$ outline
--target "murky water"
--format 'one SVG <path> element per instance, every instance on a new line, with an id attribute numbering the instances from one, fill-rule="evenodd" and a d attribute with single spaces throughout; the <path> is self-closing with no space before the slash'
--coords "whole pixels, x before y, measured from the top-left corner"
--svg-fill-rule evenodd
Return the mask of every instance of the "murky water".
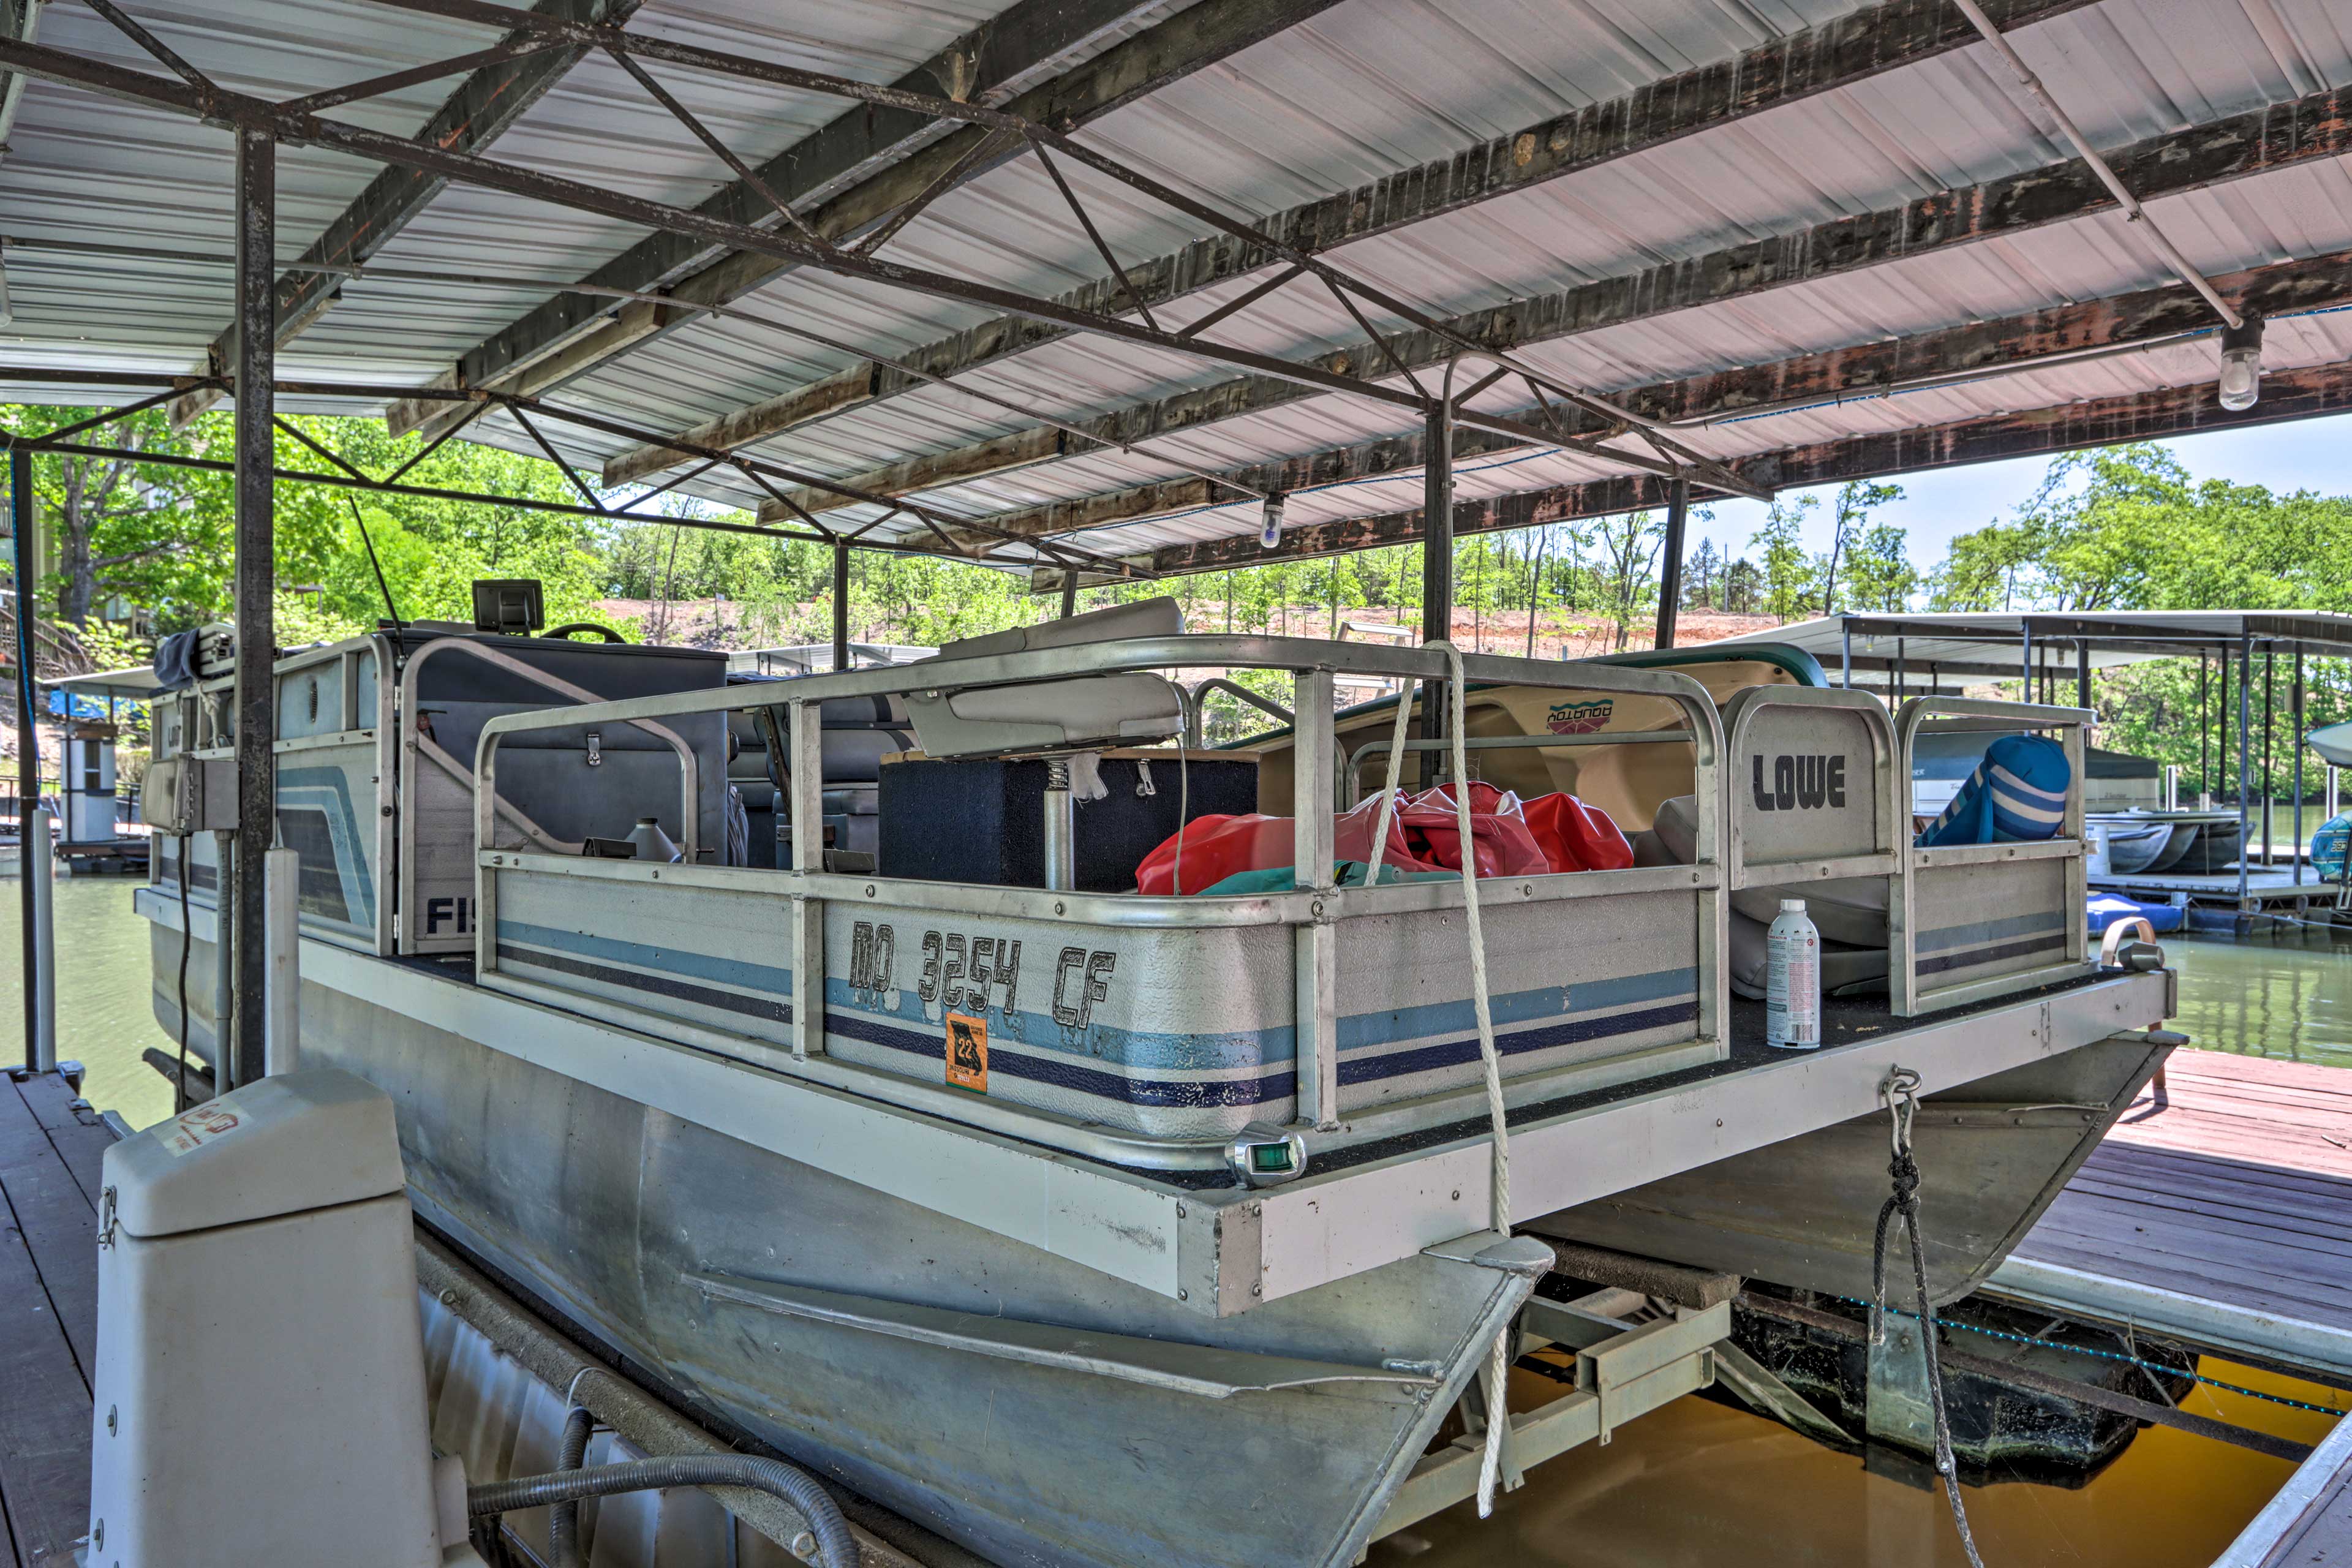
<path id="1" fill-rule="evenodd" d="M 133 1126 L 145 1126 L 173 1113 L 169 1083 L 142 1059 L 145 1049 L 175 1051 L 175 1043 L 157 1026 L 151 1009 L 149 924 L 132 911 L 131 896 L 141 879 L 121 875 L 61 879 L 55 884 L 60 1059 L 79 1059 L 88 1068 L 83 1093 L 100 1108 L 119 1110 Z M 11 878 L 0 880 L 0 1061 L 15 1063 L 22 1059 L 24 999 L 20 968 L 20 884 Z"/>
<path id="2" fill-rule="evenodd" d="M 1607 1447 L 1586 1447 L 1543 1467 L 1482 1526 L 1465 1503 L 1373 1548 L 1372 1562 L 1386 1568 L 1452 1568 L 1519 1563 L 1544 1568 L 1749 1568 L 1756 1563 L 1935 1568 L 1963 1562 L 1940 1494 L 1868 1472 L 1860 1458 L 1832 1451 L 1746 1411 L 1687 1398 L 1626 1426 Z M 2013 1481 L 1968 1489 L 1969 1516 L 1986 1561 L 1999 1568 L 2203 1568 L 2288 1478 L 2287 1463 L 2166 1429 L 2148 1429 L 2089 1484 L 2074 1489 Z M 131 911 L 131 880 L 93 877 L 58 884 L 61 1055 L 86 1063 L 88 1097 L 142 1126 L 170 1113 L 170 1089 L 141 1054 L 173 1047 L 151 1016 L 147 925 Z M 2352 1068 L 2352 948 L 2169 941 L 2166 949 L 2181 969 L 2180 1027 L 2202 1047 Z M 2203 1388 L 2182 1407 L 2312 1444 L 2326 1435 L 2329 1418 Z M 0 1060 L 15 1060 L 22 1036 L 16 886 L 0 881 Z M 2348 1390 L 2328 1391 L 2209 1361 L 2209 1374 L 2342 1408 Z M 1515 1373 L 1514 1402 L 1528 1406 L 1557 1394 L 1558 1384 Z"/>

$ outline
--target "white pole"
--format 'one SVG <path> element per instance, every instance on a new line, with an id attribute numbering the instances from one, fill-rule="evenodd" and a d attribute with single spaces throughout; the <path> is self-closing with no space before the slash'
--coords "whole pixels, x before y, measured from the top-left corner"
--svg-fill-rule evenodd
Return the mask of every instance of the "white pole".
<path id="1" fill-rule="evenodd" d="M 2332 763 L 2327 765 L 2326 775 L 2326 809 L 2327 817 L 2332 820 L 2340 811 L 2338 767 Z"/>
<path id="2" fill-rule="evenodd" d="M 299 856 L 293 848 L 272 848 L 264 854 L 267 963 L 265 1031 L 265 1072 L 272 1076 L 294 1070 L 299 1066 Z"/>
<path id="3" fill-rule="evenodd" d="M 2178 810 L 2179 775 L 2181 771 L 2179 764 L 2167 764 L 2164 770 L 2163 791 L 2163 809 L 2168 812 Z"/>
<path id="4" fill-rule="evenodd" d="M 44 804 L 29 813 L 19 837 L 22 874 L 30 879 L 35 954 L 34 994 L 28 1000 L 34 1010 L 35 1026 L 33 1059 L 26 1065 L 37 1074 L 55 1070 L 57 1063 L 54 895 L 54 853 L 51 835 L 52 811 Z"/>

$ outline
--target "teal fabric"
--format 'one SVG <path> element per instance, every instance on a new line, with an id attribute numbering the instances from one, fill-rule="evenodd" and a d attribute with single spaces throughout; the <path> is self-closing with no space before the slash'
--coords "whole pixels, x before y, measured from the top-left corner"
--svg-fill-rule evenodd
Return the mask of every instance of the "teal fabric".
<path id="1" fill-rule="evenodd" d="M 1238 872 L 1202 890 L 1201 896 L 1285 893 L 1297 890 L 1293 868 L 1282 867 Z M 1406 882 L 1458 879 L 1458 872 L 1449 871 L 1400 873 L 1393 866 L 1382 866 L 1380 885 L 1385 886 Z M 1337 885 L 1343 888 L 1364 886 L 1369 866 L 1366 862 L 1348 861 L 1337 863 Z"/>

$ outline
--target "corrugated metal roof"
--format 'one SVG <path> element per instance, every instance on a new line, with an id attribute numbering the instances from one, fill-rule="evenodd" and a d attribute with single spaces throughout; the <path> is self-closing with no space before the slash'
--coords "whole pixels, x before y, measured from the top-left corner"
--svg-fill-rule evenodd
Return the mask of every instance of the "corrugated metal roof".
<path id="1" fill-rule="evenodd" d="M 1084 140 L 1234 214 L 1267 213 L 1333 195 L 1851 11 L 1848 0 L 1350 0 L 1099 119 Z M 1334 261 L 1433 313 L 1469 312 L 2061 162 L 2068 150 L 1979 46 L 1927 59 L 1335 250 Z M 1528 346 L 1529 363 L 1603 393 L 2161 285 L 2167 269 L 2118 216 L 2086 217 Z M 2013 35 L 2096 144 L 2117 145 L 2352 82 L 2352 12 L 2331 0 L 2101 0 Z M 570 383 L 556 398 L 647 429 L 680 429 L 846 367 L 858 355 L 898 355 L 990 317 L 980 308 L 805 270 L 786 273 L 737 303 L 855 353 L 733 319 L 698 321 Z M 10 234 L 226 253 L 232 223 L 226 137 L 162 115 L 35 83 L 0 172 Z M 1075 419 L 1235 377 L 1230 367 L 1095 337 L 1069 337 L 963 375 L 1020 411 L 936 386 L 831 416 L 750 449 L 836 479 L 1024 427 L 1036 416 Z M 228 319 L 226 268 L 10 250 L 15 359 L 42 364 L 191 371 Z M 480 46 L 484 32 L 359 0 L 199 0 L 154 23 L 197 64 L 238 85 L 284 97 Z M 1411 410 L 1323 395 L 1158 440 L 1148 454 L 1099 451 L 944 487 L 921 498 L 944 512 L 972 517 L 1412 431 Z M 653 0 L 633 29 L 874 80 L 895 79 L 1003 7 L 992 1 L 824 0 L 781 14 L 746 0 Z M 592 56 L 523 114 L 494 147 L 498 158 L 690 205 L 732 176 L 611 61 Z M 1706 427 L 1690 444 L 1717 457 L 2210 380 L 2211 349 L 2200 344 Z M 362 280 L 281 356 L 281 375 L 350 374 L 421 384 L 541 300 L 545 289 Z M 889 255 L 954 275 L 1048 294 L 1094 279 L 1102 264 L 1034 160 L 1018 159 L 944 196 L 894 240 Z M 2218 273 L 2352 247 L 2352 160 L 2303 164 L 2149 204 L 2152 215 L 2198 266 Z M 584 275 L 642 237 L 630 225 L 454 185 L 382 252 L 379 265 L 547 278 Z M 654 72 L 748 161 L 767 159 L 841 111 L 841 101 L 656 64 Z M 1223 342 L 1299 357 L 1360 339 L 1349 314 L 1312 280 L 1295 283 L 1219 327 Z M 1202 235 L 1202 225 L 1066 161 L 1064 166 L 1114 251 L 1129 260 L 1172 251 Z M 359 159 L 289 150 L 281 174 L 282 253 L 297 252 L 373 172 Z M 1601 457 L 1554 453 L 1465 461 L 1464 496 L 1536 489 L 1624 469 Z M 1089 548 L 1131 552 L 1255 530 L 1252 508 L 1226 506 L 1090 533 Z M 2352 317 L 2274 322 L 2264 359 L 2275 370 L 2352 359 Z M 1294 522 L 1417 508 L 1411 474 L 1300 494 Z M 43 41 L 129 64 L 147 64 L 97 16 L 66 5 L 49 10 Z M 341 112 L 371 126 L 413 131 L 448 89 L 433 82 Z M 684 488 L 709 500 L 751 508 L 762 492 L 718 471 Z M 634 443 L 551 426 L 567 454 L 595 463 Z M 1186 321 L 1256 282 L 1252 276 L 1201 291 L 1171 314 Z M 532 451 L 523 430 L 493 416 L 472 433 Z M 924 531 L 903 516 L 876 530 L 883 539 Z M 1168 0 L 1129 30 L 1183 8 Z"/>

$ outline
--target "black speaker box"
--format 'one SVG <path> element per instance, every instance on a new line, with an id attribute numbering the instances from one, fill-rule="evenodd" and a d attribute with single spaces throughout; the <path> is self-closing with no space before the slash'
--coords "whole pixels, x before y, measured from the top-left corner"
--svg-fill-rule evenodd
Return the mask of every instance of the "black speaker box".
<path id="1" fill-rule="evenodd" d="M 1043 817 L 1046 763 L 1029 759 L 913 759 L 884 763 L 880 768 L 878 874 L 886 877 L 1038 888 L 1044 886 Z M 1255 757 L 1189 752 L 1181 781 L 1175 753 L 1121 751 L 1103 753 L 1100 769 L 1107 797 L 1074 803 L 1076 882 L 1080 892 L 1132 891 L 1139 862 L 1179 826 L 1180 795 L 1185 797 L 1190 821 L 1209 814 L 1243 814 L 1257 810 L 1257 765 Z M 1147 764 L 1151 793 L 1141 793 Z"/>

